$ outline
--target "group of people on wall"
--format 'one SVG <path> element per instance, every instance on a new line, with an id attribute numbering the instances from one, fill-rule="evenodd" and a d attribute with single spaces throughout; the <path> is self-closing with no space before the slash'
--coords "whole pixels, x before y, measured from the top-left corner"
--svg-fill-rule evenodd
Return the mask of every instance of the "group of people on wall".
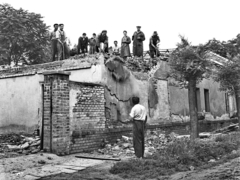
<path id="1" fill-rule="evenodd" d="M 107 34 L 107 30 L 103 30 L 100 34 L 97 35 L 93 33 L 91 38 L 87 37 L 86 33 L 83 33 L 81 37 L 79 37 L 78 41 L 77 50 L 77 54 L 83 54 L 87 53 L 91 54 L 100 53 L 109 53 L 109 49 L 112 49 L 112 53 L 115 55 L 120 56 L 124 59 L 131 56 L 130 49 L 130 45 L 133 41 L 133 57 L 143 57 L 143 41 L 145 41 L 145 34 L 141 30 L 141 26 L 137 26 L 137 32 L 136 30 L 131 38 L 129 37 L 126 30 L 123 31 L 123 36 L 121 42 L 121 47 L 118 46 L 118 42 L 114 41 L 113 47 L 109 48 L 109 43 Z M 66 59 L 70 56 L 70 50 L 68 45 L 69 41 L 64 30 L 64 24 L 54 24 L 54 31 L 50 35 L 51 42 L 52 46 L 52 61 L 55 61 L 57 55 L 57 60 L 61 60 Z M 152 36 L 150 37 L 149 44 L 149 53 L 152 58 L 160 55 L 157 44 L 160 43 L 160 39 L 158 35 L 157 31 L 154 31 Z"/>

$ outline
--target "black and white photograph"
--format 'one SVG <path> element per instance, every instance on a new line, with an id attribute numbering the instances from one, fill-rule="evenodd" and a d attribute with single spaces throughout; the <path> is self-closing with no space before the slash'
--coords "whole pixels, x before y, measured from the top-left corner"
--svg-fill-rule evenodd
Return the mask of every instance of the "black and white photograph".
<path id="1" fill-rule="evenodd" d="M 0 180 L 235 180 L 240 179 L 240 24 L 240 0 L 68 0 L 0 0 Z"/>

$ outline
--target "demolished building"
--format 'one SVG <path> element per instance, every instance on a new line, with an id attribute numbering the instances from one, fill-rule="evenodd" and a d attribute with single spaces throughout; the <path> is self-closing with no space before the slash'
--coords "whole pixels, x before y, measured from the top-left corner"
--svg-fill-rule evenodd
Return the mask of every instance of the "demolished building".
<path id="1" fill-rule="evenodd" d="M 40 129 L 41 139 L 41 147 L 47 151 L 59 154 L 66 154 L 92 150 L 98 148 L 105 141 L 113 142 L 122 135 L 131 133 L 131 125 L 123 125 L 119 120 L 127 119 L 132 106 L 131 101 L 131 97 L 135 95 L 140 96 L 140 103 L 144 105 L 148 112 L 148 128 L 178 129 L 185 131 L 189 131 L 189 121 L 188 94 L 186 89 L 180 89 L 177 84 L 168 79 L 168 71 L 169 67 L 167 61 L 157 60 L 157 66 L 149 66 L 151 59 L 135 59 L 129 58 L 128 62 L 124 62 L 119 58 L 111 58 L 107 60 L 100 54 L 80 58 L 76 58 L 36 65 L 29 66 L 18 68 L 5 69 L 0 71 L 0 133 L 21 132 L 31 133 L 36 129 Z M 222 119 L 221 124 L 225 120 L 229 119 L 229 114 L 233 112 L 236 108 L 234 97 L 228 95 L 224 92 L 219 91 L 219 84 L 210 79 L 204 79 L 198 86 L 197 93 L 198 111 L 206 111 L 205 120 L 213 120 Z M 211 54 L 210 59 L 218 61 L 219 56 Z M 203 130 L 207 126 L 202 126 Z"/>

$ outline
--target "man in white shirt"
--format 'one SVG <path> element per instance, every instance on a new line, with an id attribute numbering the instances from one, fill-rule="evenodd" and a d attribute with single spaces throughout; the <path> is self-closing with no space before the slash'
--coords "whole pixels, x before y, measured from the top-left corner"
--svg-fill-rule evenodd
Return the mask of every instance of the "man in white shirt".
<path id="1" fill-rule="evenodd" d="M 120 55 L 120 47 L 118 46 L 118 42 L 116 41 L 114 41 L 113 52 L 114 55 Z"/>
<path id="2" fill-rule="evenodd" d="M 145 107 L 139 104 L 139 97 L 134 97 L 133 96 L 132 101 L 134 105 L 130 113 L 130 120 L 127 122 L 120 121 L 123 123 L 129 123 L 129 122 L 133 123 L 133 144 L 135 152 L 135 155 L 139 158 L 143 158 L 144 156 L 144 131 L 147 120 L 147 113 Z"/>
<path id="3" fill-rule="evenodd" d="M 55 57 L 57 54 L 57 45 L 58 41 L 56 37 L 56 33 L 58 30 L 58 24 L 54 24 L 54 31 L 52 31 L 50 35 L 51 45 L 52 60 L 53 61 L 55 61 Z"/>
<path id="4" fill-rule="evenodd" d="M 67 39 L 68 39 L 64 30 L 63 31 L 64 26 L 63 24 L 59 24 L 59 28 L 60 28 L 56 33 L 56 37 L 58 40 L 58 60 L 63 60 L 69 58 L 69 47 L 67 45 Z"/>

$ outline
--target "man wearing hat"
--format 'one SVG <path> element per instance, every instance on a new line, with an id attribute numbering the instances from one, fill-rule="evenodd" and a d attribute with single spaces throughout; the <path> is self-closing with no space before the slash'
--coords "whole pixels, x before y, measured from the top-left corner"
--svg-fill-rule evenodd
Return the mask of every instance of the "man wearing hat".
<path id="1" fill-rule="evenodd" d="M 155 32 L 154 30 L 153 34 L 150 39 L 149 46 L 150 54 L 151 58 L 154 58 L 156 56 L 160 56 L 159 50 L 158 49 L 157 44 L 160 43 L 160 39 L 156 30 Z"/>
<path id="2" fill-rule="evenodd" d="M 88 52 L 88 37 L 87 37 L 85 32 L 84 34 L 83 32 L 82 37 L 81 36 L 78 40 L 78 54 L 83 53 L 84 54 Z"/>
<path id="3" fill-rule="evenodd" d="M 56 36 L 56 33 L 58 29 L 58 24 L 54 24 L 53 27 L 54 27 L 54 31 L 52 31 L 50 35 L 51 45 L 52 60 L 53 61 L 55 61 L 55 57 L 57 53 L 57 46 L 58 40 Z"/>
<path id="4" fill-rule="evenodd" d="M 143 56 L 143 41 L 145 40 L 145 36 L 143 32 L 139 29 L 141 29 L 141 26 L 137 26 L 137 31 L 133 34 L 132 38 L 133 44 L 133 55 L 139 57 Z"/>
<path id="5" fill-rule="evenodd" d="M 97 48 L 99 49 L 99 53 L 100 52 L 108 53 L 108 39 L 107 32 L 108 31 L 104 30 L 97 36 Z"/>

